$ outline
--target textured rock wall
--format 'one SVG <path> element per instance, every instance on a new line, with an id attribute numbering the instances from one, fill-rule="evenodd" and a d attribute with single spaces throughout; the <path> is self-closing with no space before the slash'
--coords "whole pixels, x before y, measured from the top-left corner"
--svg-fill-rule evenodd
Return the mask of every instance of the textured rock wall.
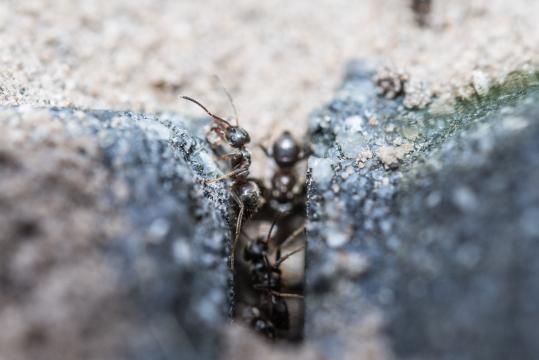
<path id="1" fill-rule="evenodd" d="M 484 96 L 458 105 L 457 112 L 440 117 L 425 111 L 411 111 L 402 105 L 403 95 L 390 99 L 380 96 L 370 70 L 361 64 L 350 65 L 348 77 L 332 102 L 312 117 L 310 127 L 315 153 L 309 160 L 310 179 L 308 200 L 309 238 L 306 305 L 307 309 L 306 340 L 315 343 L 328 358 L 376 354 L 376 358 L 473 359 L 533 358 L 537 351 L 537 330 L 532 326 L 539 318 L 537 299 L 539 276 L 535 260 L 539 252 L 538 234 L 539 132 L 538 84 L 536 76 L 514 79 Z"/>
<path id="2" fill-rule="evenodd" d="M 197 137 L 202 129 L 202 123 L 192 124 L 184 118 L 171 114 L 146 115 L 123 112 L 83 111 L 60 108 L 44 109 L 19 107 L 0 109 L 0 316 L 0 359 L 47 359 L 70 358 L 106 359 L 168 359 L 175 358 L 190 359 L 211 358 L 215 355 L 218 333 L 227 319 L 229 275 L 225 261 L 229 236 L 227 201 L 228 195 L 223 185 L 202 186 L 199 180 L 219 173 L 204 142 Z"/>

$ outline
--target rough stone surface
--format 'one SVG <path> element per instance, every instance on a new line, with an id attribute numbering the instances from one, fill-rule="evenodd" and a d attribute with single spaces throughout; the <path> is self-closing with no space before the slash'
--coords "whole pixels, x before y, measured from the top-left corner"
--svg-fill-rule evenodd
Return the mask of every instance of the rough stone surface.
<path id="1" fill-rule="evenodd" d="M 70 358 L 103 359 L 195 359 L 214 358 L 219 329 L 227 320 L 229 277 L 225 260 L 229 238 L 227 192 L 223 185 L 203 186 L 199 180 L 220 173 L 196 130 L 202 127 L 174 114 L 144 115 L 125 112 L 83 111 L 61 108 L 39 109 L 26 107 L 0 108 L 0 277 L 0 359 L 47 359 Z"/>
<path id="2" fill-rule="evenodd" d="M 539 200 L 539 109 L 537 102 L 539 91 L 537 77 L 514 78 L 506 84 L 470 101 L 457 104 L 457 112 L 439 117 L 427 111 L 412 111 L 403 105 L 403 96 L 391 99 L 378 96 L 371 70 L 361 64 L 352 64 L 343 86 L 330 104 L 312 117 L 309 128 L 315 154 L 309 159 L 307 305 L 306 341 L 316 345 L 329 359 L 351 355 L 351 340 L 361 343 L 366 338 L 353 330 L 367 326 L 379 350 L 373 358 L 454 359 L 531 359 L 538 351 L 536 339 L 539 335 L 535 325 L 539 319 L 539 269 L 535 260 L 539 254 L 538 208 Z M 342 261 L 343 256 L 362 259 L 354 262 Z"/>

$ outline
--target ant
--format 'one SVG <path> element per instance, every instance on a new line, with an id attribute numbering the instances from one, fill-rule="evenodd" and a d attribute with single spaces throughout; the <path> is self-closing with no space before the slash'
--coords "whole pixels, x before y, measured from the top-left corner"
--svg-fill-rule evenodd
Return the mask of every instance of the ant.
<path id="1" fill-rule="evenodd" d="M 230 160 L 232 167 L 231 171 L 217 178 L 213 179 L 205 180 L 206 185 L 229 178 L 233 179 L 231 190 L 234 201 L 238 204 L 239 210 L 236 223 L 236 229 L 231 253 L 230 268 L 234 270 L 234 255 L 236 246 L 240 233 L 244 215 L 249 216 L 256 212 L 262 205 L 261 191 L 257 183 L 249 178 L 249 168 L 251 164 L 251 154 L 246 148 L 246 144 L 250 143 L 250 137 L 247 131 L 239 126 L 239 122 L 236 109 L 231 96 L 225 88 L 225 91 L 234 109 L 236 121 L 235 125 L 209 111 L 207 108 L 198 101 L 188 96 L 181 96 L 181 98 L 193 102 L 205 111 L 213 120 L 212 126 L 207 134 L 215 133 L 221 141 L 225 141 L 232 148 L 232 152 L 219 156 L 220 160 Z M 208 140 L 213 149 L 219 145 Z"/>
<path id="2" fill-rule="evenodd" d="M 285 298 L 302 298 L 302 295 L 282 292 L 283 285 L 281 279 L 281 272 L 280 265 L 294 254 L 304 250 L 304 245 L 281 257 L 280 248 L 298 237 L 304 230 L 304 225 L 297 229 L 284 240 L 278 248 L 275 257 L 275 261 L 270 261 L 269 250 L 269 246 L 274 228 L 279 218 L 279 215 L 273 222 L 266 237 L 260 237 L 255 240 L 250 240 L 243 250 L 243 258 L 249 265 L 251 276 L 251 286 L 253 290 L 260 293 L 260 299 L 257 307 L 251 307 L 251 311 L 253 315 L 251 322 L 251 327 L 270 338 L 275 338 L 275 329 L 286 330 L 290 328 L 288 307 Z"/>
<path id="3" fill-rule="evenodd" d="M 271 153 L 267 148 L 262 145 L 260 147 L 268 158 L 272 158 L 277 165 L 277 169 L 271 180 L 272 188 L 267 193 L 265 197 L 269 200 L 269 205 L 279 213 L 290 213 L 298 203 L 299 194 L 303 193 L 303 185 L 298 183 L 298 178 L 294 170 L 294 166 L 299 162 L 305 159 L 310 153 L 301 147 L 288 130 L 284 131 L 276 140 L 273 145 Z"/>
<path id="4" fill-rule="evenodd" d="M 432 0 L 411 0 L 411 7 L 414 13 L 416 22 L 419 26 L 428 26 L 428 16 L 431 11 L 432 7 Z"/>

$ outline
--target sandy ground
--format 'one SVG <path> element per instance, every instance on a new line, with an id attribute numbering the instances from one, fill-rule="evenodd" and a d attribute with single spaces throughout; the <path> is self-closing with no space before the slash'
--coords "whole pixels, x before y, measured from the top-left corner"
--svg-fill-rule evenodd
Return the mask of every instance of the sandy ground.
<path id="1" fill-rule="evenodd" d="M 407 72 L 415 83 L 424 82 L 428 91 L 442 99 L 445 105 L 456 96 L 470 96 L 477 89 L 502 81 L 513 71 L 535 69 L 539 58 L 539 28 L 536 23 L 539 12 L 539 2 L 532 0 L 461 0 L 448 2 L 434 1 L 429 27 L 417 27 L 407 0 L 380 0 L 258 1 L 253 0 L 157 1 L 100 0 L 83 2 L 65 0 L 4 0 L 0 5 L 0 105 L 24 104 L 68 106 L 153 111 L 168 110 L 201 115 L 199 109 L 178 99 L 178 94 L 190 94 L 224 116 L 232 115 L 229 104 L 213 75 L 219 75 L 232 93 L 239 111 L 242 125 L 248 129 L 255 141 L 266 141 L 287 127 L 299 136 L 304 134 L 308 114 L 328 100 L 340 82 L 345 64 L 352 59 L 371 59 L 381 64 L 391 63 Z"/>

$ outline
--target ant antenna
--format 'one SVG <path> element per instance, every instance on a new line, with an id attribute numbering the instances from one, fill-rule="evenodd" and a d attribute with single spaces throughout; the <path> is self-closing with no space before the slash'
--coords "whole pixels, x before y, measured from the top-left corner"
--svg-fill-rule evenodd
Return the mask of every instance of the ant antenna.
<path id="1" fill-rule="evenodd" d="M 226 95 L 233 109 L 235 120 L 236 126 L 240 127 L 239 126 L 239 118 L 236 106 L 231 95 L 227 89 L 224 85 L 221 79 L 218 75 L 214 75 L 218 82 L 221 88 L 222 88 Z"/>
<path id="2" fill-rule="evenodd" d="M 179 96 L 184 99 L 192 102 L 196 104 L 200 107 L 210 116 L 215 120 L 222 123 L 227 127 L 230 127 L 231 125 L 229 122 L 218 116 L 210 112 L 206 107 L 196 100 L 190 97 L 186 96 Z"/>

